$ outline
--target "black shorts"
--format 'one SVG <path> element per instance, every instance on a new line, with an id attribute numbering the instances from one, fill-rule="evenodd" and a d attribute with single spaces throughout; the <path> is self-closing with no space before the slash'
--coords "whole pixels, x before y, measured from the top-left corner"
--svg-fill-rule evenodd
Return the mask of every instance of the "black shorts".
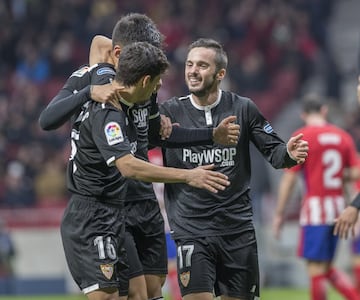
<path id="1" fill-rule="evenodd" d="M 124 221 L 124 212 L 122 207 L 102 203 L 98 201 L 80 196 L 74 195 L 69 202 L 64 214 L 61 224 L 61 235 L 67 263 L 73 278 L 79 287 L 85 294 L 98 289 L 110 287 L 115 287 L 119 288 L 120 277 L 124 277 L 127 269 L 127 259 L 124 247 L 125 226 Z"/>
<path id="2" fill-rule="evenodd" d="M 180 239 L 176 241 L 178 249 L 182 249 L 178 253 L 177 259 L 178 277 L 179 285 L 181 289 L 182 296 L 192 293 L 208 292 L 212 293 L 214 291 L 216 296 L 222 295 L 249 300 L 257 299 L 259 296 L 259 272 L 257 247 L 254 230 L 225 236 L 205 237 L 190 239 Z"/>
<path id="3" fill-rule="evenodd" d="M 155 199 L 148 199 L 150 200 L 135 201 L 127 202 L 125 206 L 126 214 L 126 230 L 125 247 L 128 257 L 129 269 L 128 273 L 129 279 L 142 275 L 162 275 L 166 276 L 167 272 L 167 266 L 168 262 L 167 257 L 167 251 L 164 224 L 164 220 L 159 207 L 158 201 Z M 120 291 L 120 295 L 126 295 L 128 291 Z"/>

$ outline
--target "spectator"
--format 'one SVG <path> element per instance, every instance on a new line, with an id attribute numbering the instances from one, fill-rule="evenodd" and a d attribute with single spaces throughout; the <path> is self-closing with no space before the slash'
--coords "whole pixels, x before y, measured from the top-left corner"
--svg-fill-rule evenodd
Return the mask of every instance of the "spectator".
<path id="1" fill-rule="evenodd" d="M 12 207 L 14 208 L 34 205 L 35 201 L 35 196 L 33 191 L 33 187 L 31 181 L 26 177 L 25 170 L 24 166 L 18 161 L 11 161 L 8 166 L 5 178 L 4 194 L 1 203 L 4 206 Z"/>

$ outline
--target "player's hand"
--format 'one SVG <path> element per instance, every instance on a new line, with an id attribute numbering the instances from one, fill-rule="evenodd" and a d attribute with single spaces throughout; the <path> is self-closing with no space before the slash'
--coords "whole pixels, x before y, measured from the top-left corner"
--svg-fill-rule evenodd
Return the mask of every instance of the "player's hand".
<path id="1" fill-rule="evenodd" d="M 169 118 L 166 116 L 161 114 L 160 117 L 161 117 L 160 126 L 160 130 L 159 134 L 160 134 L 162 140 L 164 140 L 170 137 L 172 130 L 173 123 L 172 125 L 171 121 L 170 118 Z"/>
<path id="2" fill-rule="evenodd" d="M 90 92 L 90 97 L 95 101 L 102 103 L 104 103 L 112 101 L 119 101 L 121 97 L 120 95 L 120 91 L 122 88 L 119 84 L 114 81 L 111 81 L 113 82 L 107 84 L 101 85 L 91 85 Z"/>
<path id="3" fill-rule="evenodd" d="M 109 84 L 101 85 L 91 85 L 90 92 L 90 97 L 95 101 L 102 103 L 106 103 L 106 102 L 110 103 L 115 107 L 121 110 L 121 106 L 119 102 L 121 98 L 121 96 L 120 91 L 124 88 L 115 81 L 111 81 Z"/>
<path id="4" fill-rule="evenodd" d="M 221 121 L 219 125 L 213 130 L 213 141 L 218 144 L 220 144 L 226 146 L 230 146 L 237 145 L 240 134 L 240 125 L 234 123 L 236 120 L 236 116 L 229 116 Z"/>
<path id="5" fill-rule="evenodd" d="M 196 168 L 189 170 L 188 175 L 186 179 L 186 183 L 193 187 L 205 189 L 211 192 L 216 193 L 220 190 L 224 190 L 230 183 L 227 176 L 219 172 L 211 171 L 214 167 L 213 163 L 212 165 L 200 166 Z"/>
<path id="6" fill-rule="evenodd" d="M 274 220 L 273 218 L 272 229 L 273 234 L 276 239 L 279 239 L 280 237 L 281 232 L 284 221 L 284 220 L 283 216 L 279 215 L 275 215 Z"/>
<path id="7" fill-rule="evenodd" d="M 334 232 L 333 230 L 334 235 L 338 235 L 341 238 L 346 239 L 351 235 L 353 238 L 355 235 L 355 227 L 358 217 L 359 213 L 358 209 L 352 206 L 348 206 L 340 215 L 335 221 Z"/>
<path id="8" fill-rule="evenodd" d="M 296 136 L 290 138 L 287 144 L 287 150 L 291 158 L 297 162 L 299 164 L 300 164 L 304 163 L 308 155 L 309 148 L 308 143 L 307 141 L 303 140 L 302 141 L 303 134 L 301 133 Z"/>

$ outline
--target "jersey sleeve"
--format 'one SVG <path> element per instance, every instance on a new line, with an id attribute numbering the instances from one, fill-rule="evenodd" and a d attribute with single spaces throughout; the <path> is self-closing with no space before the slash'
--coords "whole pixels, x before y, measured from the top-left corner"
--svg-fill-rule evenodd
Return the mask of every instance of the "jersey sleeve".
<path id="1" fill-rule="evenodd" d="M 74 115 L 81 110 L 81 106 L 89 100 L 90 96 L 90 80 L 87 66 L 84 66 L 72 74 L 68 79 L 63 87 L 55 97 L 50 102 L 47 106 L 41 113 L 39 117 L 39 125 L 44 130 L 50 130 L 57 129 L 67 121 Z"/>
<path id="2" fill-rule="evenodd" d="M 100 63 L 102 64 L 97 64 L 93 66 L 89 69 L 90 79 L 91 86 L 92 85 L 101 85 L 110 83 L 114 78 L 116 74 L 116 72 L 113 65 L 106 63 Z"/>
<path id="3" fill-rule="evenodd" d="M 262 154 L 265 159 L 276 169 L 285 168 L 289 168 L 297 165 L 297 162 L 290 158 L 289 154 L 287 152 L 287 148 L 286 144 L 278 135 L 274 130 L 271 125 L 264 117 L 260 112 L 254 102 L 250 101 L 249 102 L 247 114 L 249 118 L 250 134 L 251 134 L 250 138 L 256 147 Z"/>
<path id="4" fill-rule="evenodd" d="M 131 154 L 131 145 L 129 140 L 126 134 L 126 117 L 124 113 L 120 111 L 113 109 L 105 109 L 97 113 L 93 120 L 93 124 L 92 131 L 93 139 L 96 145 L 107 164 L 107 165 L 112 166 L 118 158 L 120 158 L 128 154 Z"/>
<path id="5" fill-rule="evenodd" d="M 213 145 L 212 134 L 213 128 L 185 128 L 173 126 L 171 135 L 168 139 L 164 140 L 160 140 L 159 146 L 167 148 L 179 148 L 191 146 L 209 145 Z"/>
<path id="6" fill-rule="evenodd" d="M 149 148 L 151 148 L 160 144 L 161 139 L 160 137 L 161 119 L 159 111 L 159 107 L 157 101 L 157 94 L 153 93 L 150 99 L 151 105 L 150 103 L 149 118 L 149 128 L 148 132 Z"/>
<path id="7" fill-rule="evenodd" d="M 359 192 L 350 204 L 352 206 L 358 209 L 359 211 L 360 209 L 360 194 Z"/>

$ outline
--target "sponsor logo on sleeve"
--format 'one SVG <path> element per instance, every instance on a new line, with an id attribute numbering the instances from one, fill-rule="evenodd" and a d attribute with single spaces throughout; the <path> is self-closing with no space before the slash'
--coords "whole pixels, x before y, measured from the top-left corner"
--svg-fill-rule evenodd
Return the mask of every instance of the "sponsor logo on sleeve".
<path id="1" fill-rule="evenodd" d="M 112 68 L 108 67 L 101 67 L 103 68 L 99 68 L 96 72 L 96 74 L 100 76 L 103 75 L 108 74 L 116 76 L 114 75 L 116 75 L 115 71 Z"/>
<path id="2" fill-rule="evenodd" d="M 88 66 L 85 66 L 72 73 L 70 77 L 74 77 L 73 76 L 77 77 L 81 77 L 86 73 L 88 72 L 89 68 Z"/>
<path id="3" fill-rule="evenodd" d="M 269 134 L 273 132 L 273 128 L 272 127 L 268 122 L 263 128 L 265 132 Z"/>
<path id="4" fill-rule="evenodd" d="M 107 141 L 109 145 L 114 145 L 124 141 L 124 137 L 120 126 L 117 122 L 110 122 L 106 124 L 104 130 Z"/>

